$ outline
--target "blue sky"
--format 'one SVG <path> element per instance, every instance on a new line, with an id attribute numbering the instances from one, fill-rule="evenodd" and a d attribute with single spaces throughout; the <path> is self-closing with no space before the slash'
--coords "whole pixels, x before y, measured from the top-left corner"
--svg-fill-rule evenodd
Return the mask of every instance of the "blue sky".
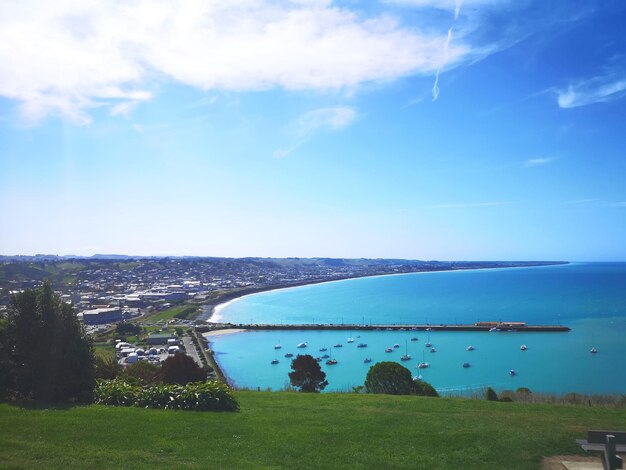
<path id="1" fill-rule="evenodd" d="M 4 254 L 71 254 L 118 253 L 152 255 L 387 257 L 480 260 L 513 259 L 626 260 L 626 47 L 624 2 L 452 0 L 327 1 L 323 0 L 207 2 L 144 1 L 68 2 L 4 2 L 0 7 L 0 251 Z"/>

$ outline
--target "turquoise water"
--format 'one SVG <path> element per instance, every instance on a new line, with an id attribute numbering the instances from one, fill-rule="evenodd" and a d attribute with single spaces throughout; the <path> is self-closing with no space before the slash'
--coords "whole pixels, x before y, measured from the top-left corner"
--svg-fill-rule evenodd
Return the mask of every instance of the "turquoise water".
<path id="1" fill-rule="evenodd" d="M 381 323 L 392 324 L 415 323 L 469 323 L 493 320 L 525 321 L 531 324 L 565 324 L 573 329 L 568 333 L 538 333 L 430 332 L 430 340 L 438 351 L 430 354 L 425 346 L 427 332 L 397 331 L 364 331 L 351 333 L 356 341 L 349 345 L 346 340 L 350 333 L 343 331 L 266 331 L 248 332 L 213 338 L 217 358 L 228 376 L 237 386 L 282 389 L 287 383 L 290 360 L 282 356 L 287 352 L 322 355 L 318 348 L 327 346 L 340 364 L 322 367 L 328 374 L 329 390 L 346 390 L 362 384 L 370 364 L 363 364 L 364 357 L 371 357 L 374 363 L 384 360 L 399 360 L 406 347 L 413 360 L 401 363 L 443 392 L 465 393 L 491 386 L 501 390 L 525 386 L 537 391 L 560 393 L 626 393 L 626 268 L 626 263 L 601 263 L 529 268 L 430 273 L 357 279 L 268 292 L 245 297 L 228 305 L 217 313 L 222 320 L 237 323 Z M 415 366 L 424 359 L 431 364 L 429 368 L 418 371 Z M 306 350 L 296 349 L 296 344 L 306 341 L 310 344 Z M 396 343 L 401 345 L 392 354 L 383 351 Z M 588 353 L 593 344 L 600 352 L 595 355 Z M 273 347 L 278 341 L 284 346 L 277 353 Z M 358 342 L 367 342 L 368 348 L 356 348 Z M 273 358 L 280 359 L 279 365 L 269 365 Z M 519 375 L 510 377 L 509 369 L 515 369 Z M 465 348 L 471 344 L 477 348 L 469 353 Z M 471 368 L 463 369 L 462 362 L 470 362 Z M 520 344 L 528 345 L 528 351 L 520 351 Z M 332 348 L 338 342 L 344 343 L 342 348 Z M 409 340 L 415 336 L 420 339 L 416 342 Z"/>

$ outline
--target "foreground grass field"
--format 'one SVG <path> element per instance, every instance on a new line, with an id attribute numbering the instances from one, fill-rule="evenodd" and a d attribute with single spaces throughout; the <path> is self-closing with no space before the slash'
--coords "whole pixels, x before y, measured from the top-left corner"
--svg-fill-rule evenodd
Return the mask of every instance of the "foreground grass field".
<path id="1" fill-rule="evenodd" d="M 242 406 L 239 413 L 192 412 L 96 406 L 40 409 L 0 404 L 0 468 L 7 468 L 302 468 L 359 467 L 374 468 L 539 469 L 542 456 L 582 453 L 574 441 L 589 428 L 626 429 L 626 409 L 617 409 L 490 402 L 474 400 L 341 394 L 310 395 L 293 393 L 236 392 Z"/>

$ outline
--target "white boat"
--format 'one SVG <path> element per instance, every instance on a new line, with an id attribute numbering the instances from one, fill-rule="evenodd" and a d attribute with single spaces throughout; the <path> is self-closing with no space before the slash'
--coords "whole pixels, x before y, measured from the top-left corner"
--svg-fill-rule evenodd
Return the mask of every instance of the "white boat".
<path id="1" fill-rule="evenodd" d="M 275 359 L 271 361 L 271 364 L 274 365 L 279 364 L 279 361 L 276 359 Z"/>
<path id="2" fill-rule="evenodd" d="M 471 351 L 475 350 L 475 347 L 473 345 L 469 345 L 469 347 L 468 345 L 466 349 L 467 351 Z"/>
<path id="3" fill-rule="evenodd" d="M 386 353 L 390 353 L 394 351 L 393 350 L 392 348 L 387 347 L 385 350 Z"/>
<path id="4" fill-rule="evenodd" d="M 329 359 L 326 361 L 326 365 L 335 365 L 339 362 L 335 359 Z"/>
<path id="5" fill-rule="evenodd" d="M 416 366 L 418 369 L 422 369 L 430 367 L 428 362 L 421 362 Z"/>
<path id="6" fill-rule="evenodd" d="M 398 347 L 399 349 L 400 345 L 396 343 L 396 344 L 393 345 L 393 347 L 397 349 Z"/>
<path id="7" fill-rule="evenodd" d="M 595 354 L 599 351 L 594 347 L 592 347 L 590 351 L 591 354 Z"/>
<path id="8" fill-rule="evenodd" d="M 275 350 L 278 350 L 282 348 L 281 344 L 279 343 L 277 343 L 274 347 Z"/>
<path id="9" fill-rule="evenodd" d="M 513 369 L 511 369 L 509 373 L 512 376 L 516 376 L 517 374 L 517 372 Z"/>
<path id="10" fill-rule="evenodd" d="M 400 357 L 401 361 L 407 361 L 411 360 L 411 356 L 409 355 L 408 354 L 408 348 L 406 340 L 405 343 L 405 354 Z"/>
<path id="11" fill-rule="evenodd" d="M 430 349 L 430 353 L 434 353 L 438 351 L 436 350 L 434 347 Z"/>
<path id="12" fill-rule="evenodd" d="M 520 350 L 524 351 L 528 349 L 526 345 L 524 344 L 523 344 L 520 346 Z"/>
<path id="13" fill-rule="evenodd" d="M 306 348 L 308 345 L 308 343 L 304 342 L 297 344 L 297 348 Z"/>
<path id="14" fill-rule="evenodd" d="M 496 332 L 500 331 L 497 327 L 493 327 L 489 329 L 489 332 Z"/>
<path id="15" fill-rule="evenodd" d="M 321 348 L 318 350 L 321 352 L 326 352 L 328 349 L 325 347 Z"/>
<path id="16" fill-rule="evenodd" d="M 293 353 L 287 353 L 283 356 L 286 358 L 290 358 L 293 357 Z"/>
<path id="17" fill-rule="evenodd" d="M 420 375 L 417 375 L 413 377 L 413 380 L 416 381 L 421 381 L 422 379 L 421 373 Z"/>
<path id="18" fill-rule="evenodd" d="M 347 343 L 353 343 L 355 341 L 353 337 L 351 336 L 347 338 Z"/>

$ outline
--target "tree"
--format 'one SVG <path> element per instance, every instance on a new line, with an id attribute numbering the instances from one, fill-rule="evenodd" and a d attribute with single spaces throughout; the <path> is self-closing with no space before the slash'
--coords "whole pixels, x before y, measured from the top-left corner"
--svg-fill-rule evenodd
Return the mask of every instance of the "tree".
<path id="1" fill-rule="evenodd" d="M 121 322 L 116 325 L 116 331 L 118 335 L 122 336 L 126 336 L 139 335 L 141 332 L 141 327 L 132 323 L 125 322 Z"/>
<path id="2" fill-rule="evenodd" d="M 121 367 L 117 360 L 115 356 L 104 356 L 96 355 L 94 363 L 95 371 L 95 377 L 98 379 L 108 379 L 106 380 L 115 379 L 121 372 Z"/>
<path id="3" fill-rule="evenodd" d="M 95 383 L 94 372 L 94 355 L 92 346 L 70 305 L 61 301 L 58 295 L 53 292 L 49 282 L 45 281 L 41 288 L 33 290 L 29 289 L 12 296 L 8 312 L 8 323 L 6 327 L 4 343 L 1 347 L 6 350 L 0 356 L 7 356 L 14 365 L 9 373 L 13 392 L 32 399 L 42 401 L 90 401 Z"/>
<path id="4" fill-rule="evenodd" d="M 439 394 L 433 386 L 427 382 L 420 380 L 414 380 L 414 393 L 419 396 L 439 397 Z"/>
<path id="5" fill-rule="evenodd" d="M 139 361 L 126 367 L 121 375 L 124 378 L 129 378 L 141 385 L 150 385 L 155 383 L 157 374 L 160 371 L 158 366 L 145 361 Z"/>
<path id="6" fill-rule="evenodd" d="M 190 357 L 184 354 L 176 354 L 164 360 L 156 376 L 156 380 L 163 383 L 184 385 L 188 383 L 206 381 L 207 377 L 206 371 L 197 365 L 195 361 Z"/>
<path id="7" fill-rule="evenodd" d="M 400 395 L 409 395 L 414 393 L 414 385 L 410 371 L 401 365 L 395 362 L 380 362 L 371 367 L 366 377 L 365 386 L 367 393 L 374 393 Z"/>
<path id="8" fill-rule="evenodd" d="M 486 400 L 491 401 L 498 401 L 498 396 L 494 389 L 490 387 L 488 387 L 485 393 L 485 396 Z"/>
<path id="9" fill-rule="evenodd" d="M 316 393 L 324 389 L 328 384 L 325 373 L 321 369 L 319 363 L 310 355 L 298 355 L 291 363 L 292 372 L 288 373 L 291 383 L 291 385 L 303 392 Z"/>

